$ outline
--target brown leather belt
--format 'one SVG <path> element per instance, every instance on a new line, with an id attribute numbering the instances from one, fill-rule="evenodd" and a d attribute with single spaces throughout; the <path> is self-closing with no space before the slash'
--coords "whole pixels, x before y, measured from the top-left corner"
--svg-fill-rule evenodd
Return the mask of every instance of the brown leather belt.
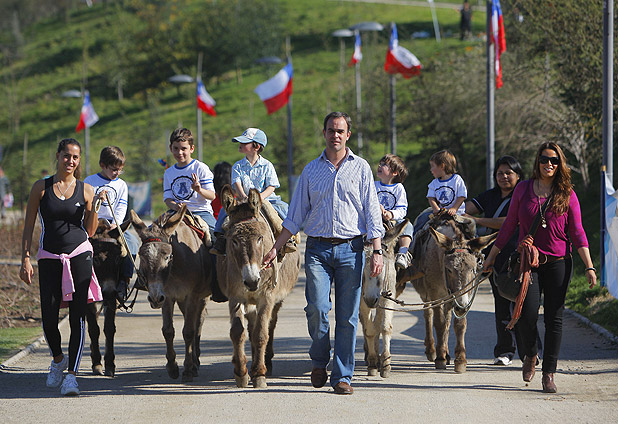
<path id="1" fill-rule="evenodd" d="M 308 236 L 308 238 L 313 239 L 320 242 L 328 243 L 334 245 L 339 245 L 345 243 L 350 242 L 364 236 L 360 235 L 353 238 L 346 239 L 338 238 L 334 238 L 318 237 Z"/>
<path id="2" fill-rule="evenodd" d="M 555 256 L 547 255 L 540 253 L 539 254 L 539 265 L 541 265 L 558 261 L 563 260 L 567 257 L 565 256 Z"/>

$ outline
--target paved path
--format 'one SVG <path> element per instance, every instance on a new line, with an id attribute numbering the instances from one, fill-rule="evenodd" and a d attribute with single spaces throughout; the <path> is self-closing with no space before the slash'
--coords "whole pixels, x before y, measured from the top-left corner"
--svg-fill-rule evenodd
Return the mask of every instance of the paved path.
<path id="1" fill-rule="evenodd" d="M 618 346 L 608 342 L 570 316 L 566 317 L 559 372 L 556 377 L 559 395 L 542 394 L 539 371 L 529 386 L 522 381 L 519 361 L 508 367 L 491 366 L 493 346 L 495 342 L 491 295 L 487 283 L 483 285 L 468 319 L 467 349 L 469 364 L 467 373 L 455 374 L 451 365 L 447 371 L 436 371 L 423 355 L 423 319 L 421 313 L 397 313 L 394 324 L 395 330 L 392 344 L 393 372 L 391 378 L 367 377 L 362 358 L 362 336 L 357 339 L 357 367 L 353 383 L 356 390 L 353 396 L 336 396 L 328 386 L 321 389 L 311 388 L 309 376 L 311 365 L 308 355 L 309 341 L 304 313 L 304 273 L 283 307 L 276 332 L 274 369 L 266 390 L 238 389 L 234 384 L 231 361 L 231 346 L 226 304 L 208 304 L 208 315 L 203 331 L 200 376 L 192 383 L 184 384 L 170 379 L 165 370 L 165 348 L 161 330 L 160 311 L 150 309 L 142 292 L 133 314 L 119 313 L 116 353 L 117 375 L 112 378 L 91 375 L 89 352 L 83 358 L 79 380 L 82 395 L 77 398 L 62 398 L 58 389 L 45 388 L 45 378 L 50 359 L 45 345 L 0 373 L 0 419 L 6 423 L 74 422 L 91 423 L 111 422 L 152 423 L 220 422 L 319 423 L 330 421 L 344 422 L 458 422 L 493 423 L 497 421 L 516 422 L 614 422 L 618 413 Z M 177 351 L 182 359 L 181 316 L 176 318 Z M 419 300 L 414 291 L 409 288 L 402 296 L 409 302 Z M 63 327 L 64 340 L 68 338 L 68 329 Z"/>

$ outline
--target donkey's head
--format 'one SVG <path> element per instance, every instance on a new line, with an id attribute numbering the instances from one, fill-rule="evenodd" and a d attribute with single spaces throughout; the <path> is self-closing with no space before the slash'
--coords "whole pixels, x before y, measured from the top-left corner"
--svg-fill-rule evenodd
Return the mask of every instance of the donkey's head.
<path id="1" fill-rule="evenodd" d="M 173 265 L 173 250 L 170 237 L 182 221 L 186 211 L 186 205 L 183 204 L 175 214 L 164 214 L 148 228 L 135 212 L 131 209 L 131 221 L 142 242 L 139 252 L 140 263 L 139 267 L 140 273 L 148 289 L 148 300 L 152 308 L 156 309 L 161 308 L 166 298 L 165 285 Z"/>
<path id="2" fill-rule="evenodd" d="M 376 307 L 381 297 L 382 292 L 387 291 L 393 292 L 396 284 L 395 255 L 398 238 L 408 221 L 407 219 L 401 223 L 387 230 L 385 236 L 382 240 L 383 260 L 383 268 L 381 273 L 375 277 L 371 277 L 371 257 L 373 253 L 373 246 L 369 244 L 365 246 L 365 266 L 363 272 L 363 279 L 362 294 L 364 302 L 371 308 Z"/>
<path id="3" fill-rule="evenodd" d="M 444 280 L 447 288 L 450 293 L 460 290 L 465 286 L 473 281 L 479 271 L 483 257 L 481 251 L 495 239 L 498 234 L 492 234 L 471 239 L 466 239 L 462 232 L 456 226 L 452 226 L 455 231 L 455 237 L 451 238 L 436 230 L 432 227 L 429 227 L 430 233 L 440 249 L 443 251 Z M 459 298 L 459 304 L 465 304 L 469 303 L 469 292 Z M 439 266 L 437 259 L 435 264 Z"/>
<path id="4" fill-rule="evenodd" d="M 262 202 L 259 192 L 253 188 L 249 192 L 247 202 L 239 203 L 233 196 L 230 186 L 225 186 L 222 190 L 222 204 L 230 218 L 230 224 L 226 232 L 228 269 L 231 265 L 235 271 L 239 272 L 244 287 L 250 291 L 256 291 L 264 281 L 260 272 L 262 260 L 267 251 L 271 249 L 273 241 L 269 226 L 258 218 Z"/>

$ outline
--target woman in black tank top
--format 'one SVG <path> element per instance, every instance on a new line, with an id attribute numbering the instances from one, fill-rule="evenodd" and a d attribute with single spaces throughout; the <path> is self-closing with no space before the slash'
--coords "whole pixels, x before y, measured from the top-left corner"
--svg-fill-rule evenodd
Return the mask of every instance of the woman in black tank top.
<path id="1" fill-rule="evenodd" d="M 33 269 L 30 260 L 33 230 L 37 213 L 41 215 L 42 231 L 39 248 L 55 255 L 72 253 L 95 232 L 98 221 L 93 205 L 96 199 L 93 188 L 79 180 L 80 172 L 81 146 L 75 139 L 63 139 L 59 144 L 56 155 L 57 161 L 57 171 L 52 177 L 36 181 L 31 190 L 28 202 L 22 240 L 22 265 L 19 276 L 27 285 L 32 283 Z M 72 299 L 69 303 L 69 317 L 71 329 L 68 360 L 62 352 L 58 323 L 60 304 L 62 300 L 62 264 L 59 259 L 40 259 L 38 263 L 41 300 L 41 309 L 44 332 L 53 357 L 47 380 L 48 387 L 57 387 L 62 383 L 61 393 L 67 395 L 80 394 L 75 378 L 83 350 L 85 325 L 84 320 L 88 298 L 88 290 L 92 274 L 92 251 L 85 251 L 70 259 L 71 274 L 73 278 L 74 290 Z M 63 380 L 63 371 L 68 368 L 69 375 Z"/>

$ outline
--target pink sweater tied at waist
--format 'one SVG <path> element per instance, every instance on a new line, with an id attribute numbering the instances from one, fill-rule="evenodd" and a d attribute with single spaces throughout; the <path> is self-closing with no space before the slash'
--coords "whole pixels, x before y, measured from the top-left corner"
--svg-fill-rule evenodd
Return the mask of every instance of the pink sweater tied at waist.
<path id="1" fill-rule="evenodd" d="M 68 307 L 68 302 L 72 301 L 72 295 L 75 291 L 73 278 L 70 265 L 70 259 L 79 255 L 85 252 L 93 252 L 93 248 L 88 239 L 76 247 L 70 254 L 55 254 L 40 248 L 37 255 L 37 260 L 44 259 L 57 259 L 61 261 L 63 267 L 62 280 L 62 300 L 61 307 Z M 93 268 L 92 275 L 88 291 L 88 303 L 90 303 L 103 300 L 102 292 Z"/>

